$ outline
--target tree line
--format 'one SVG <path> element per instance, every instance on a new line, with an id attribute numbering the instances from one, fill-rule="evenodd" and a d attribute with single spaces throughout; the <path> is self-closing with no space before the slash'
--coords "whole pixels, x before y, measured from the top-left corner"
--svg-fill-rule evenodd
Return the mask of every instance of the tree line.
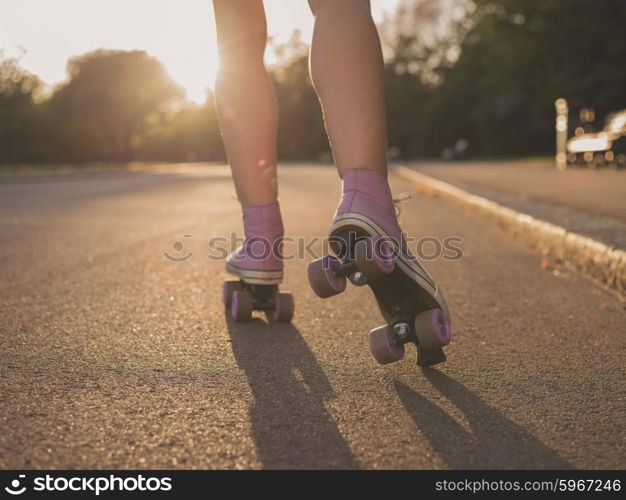
<path id="1" fill-rule="evenodd" d="M 460 142 L 470 157 L 537 155 L 552 153 L 554 141 L 554 100 L 560 96 L 568 99 L 571 109 L 593 106 L 599 119 L 611 111 L 626 108 L 626 3 L 622 0 L 405 0 L 379 26 L 385 57 L 390 155 L 400 158 L 440 157 L 443 151 Z M 169 78 L 162 64 L 142 51 L 98 50 L 72 58 L 67 65 L 68 79 L 46 96 L 40 79 L 21 68 L 17 59 L 0 57 L 0 164 L 150 160 L 167 161 L 208 161 L 225 159 L 212 96 L 201 106 L 186 102 L 183 90 Z M 330 155 L 318 103 L 308 77 L 307 46 L 296 34 L 288 43 L 273 47 L 277 63 L 269 67 L 280 108 L 279 152 L 282 158 L 297 160 L 328 159 Z"/>

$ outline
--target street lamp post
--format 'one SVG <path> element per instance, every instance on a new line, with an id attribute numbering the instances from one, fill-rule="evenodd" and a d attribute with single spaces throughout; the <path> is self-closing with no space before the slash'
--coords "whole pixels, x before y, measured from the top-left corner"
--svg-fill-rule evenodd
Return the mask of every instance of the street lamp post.
<path id="1" fill-rule="evenodd" d="M 568 105 L 566 99 L 560 98 L 555 101 L 556 113 L 556 167 L 560 170 L 565 170 L 567 167 L 567 154 L 566 149 L 568 121 Z"/>

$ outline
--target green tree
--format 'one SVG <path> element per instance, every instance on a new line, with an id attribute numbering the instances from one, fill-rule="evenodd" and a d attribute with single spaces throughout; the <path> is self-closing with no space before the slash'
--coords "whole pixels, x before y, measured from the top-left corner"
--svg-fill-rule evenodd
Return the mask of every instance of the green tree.
<path id="1" fill-rule="evenodd" d="M 328 159 L 330 155 L 330 149 L 326 136 L 319 103 L 309 77 L 308 56 L 308 45 L 302 42 L 299 31 L 295 31 L 292 37 L 287 43 L 274 47 L 277 62 L 270 69 L 270 74 L 272 78 L 279 107 L 279 128 L 278 149 L 280 158 L 297 160 L 306 159 Z"/>
<path id="2" fill-rule="evenodd" d="M 42 156 L 42 151 L 38 144 L 37 137 L 41 131 L 41 113 L 36 101 L 41 95 L 43 85 L 39 78 L 22 69 L 17 58 L 4 58 L 0 51 L 0 163 L 5 163 L 35 161 Z"/>
<path id="3" fill-rule="evenodd" d="M 387 60 L 387 81 L 390 129 L 390 144 L 399 146 L 406 156 L 422 155 L 435 156 L 462 137 L 470 140 L 472 154 L 482 156 L 545 154 L 553 150 L 554 102 L 557 97 L 566 97 L 574 111 L 581 106 L 593 106 L 600 117 L 613 110 L 626 107 L 626 64 L 626 38 L 622 35 L 626 22 L 626 3 L 620 0 L 530 0 L 405 0 L 381 27 Z"/>
<path id="4" fill-rule="evenodd" d="M 60 148 L 59 154 L 73 160 L 104 160 L 127 161 L 135 159 L 135 153 L 147 128 L 170 117 L 182 104 L 183 92 L 168 76 L 162 64 L 142 51 L 121 51 L 99 50 L 71 59 L 68 63 L 68 81 L 57 89 L 51 97 L 49 108 L 54 120 L 59 124 L 56 140 Z"/>
<path id="5" fill-rule="evenodd" d="M 626 107 L 626 68 L 623 62 L 626 58 L 626 38 L 622 35 L 626 21 L 626 3 L 619 0 L 569 0 L 565 2 L 557 0 L 528 1 L 520 0 L 475 0 L 468 18 L 471 27 L 463 34 L 458 62 L 442 71 L 443 84 L 438 88 L 434 126 L 448 142 L 461 135 L 469 137 L 476 155 L 495 155 L 547 153 L 553 149 L 554 102 L 557 97 L 567 97 L 573 109 L 585 105 L 594 107 L 601 116 L 612 110 Z"/>
<path id="6" fill-rule="evenodd" d="M 175 161 L 224 161 L 225 157 L 213 98 L 209 95 L 204 105 L 200 106 L 192 105 L 187 105 L 172 115 L 166 120 L 162 120 L 154 124 L 145 131 L 142 142 L 137 151 L 137 156 L 144 160 Z"/>

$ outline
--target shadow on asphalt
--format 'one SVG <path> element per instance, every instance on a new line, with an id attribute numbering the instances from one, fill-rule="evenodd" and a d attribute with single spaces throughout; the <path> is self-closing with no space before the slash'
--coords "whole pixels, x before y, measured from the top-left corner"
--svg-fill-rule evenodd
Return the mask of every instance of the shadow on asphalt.
<path id="1" fill-rule="evenodd" d="M 439 371 L 431 368 L 424 368 L 423 373 L 436 389 L 458 409 L 462 412 L 470 429 L 465 428 L 443 410 L 429 400 L 401 382 L 394 381 L 395 388 L 402 403 L 417 426 L 430 443 L 433 449 L 449 468 L 554 468 L 567 469 L 573 466 L 534 436 L 487 404 L 462 384 Z"/>
<path id="2" fill-rule="evenodd" d="M 256 318 L 248 323 L 235 323 L 227 313 L 226 321 L 237 365 L 245 371 L 254 399 L 250 412 L 252 435 L 257 451 L 257 455 L 264 468 L 359 468 L 358 464 L 333 419 L 324 406 L 324 400 L 332 396 L 331 385 L 297 328 L 287 323 L 268 323 Z"/>

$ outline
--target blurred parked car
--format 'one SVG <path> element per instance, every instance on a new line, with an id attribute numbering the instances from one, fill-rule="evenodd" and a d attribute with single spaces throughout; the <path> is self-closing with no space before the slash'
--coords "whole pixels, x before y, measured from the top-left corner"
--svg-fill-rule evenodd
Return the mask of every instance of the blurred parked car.
<path id="1" fill-rule="evenodd" d="M 626 167 L 626 109 L 610 114 L 607 118 L 604 128 L 600 132 L 592 133 L 584 133 L 571 138 L 567 141 L 568 164 L 576 166 L 586 166 L 590 167 L 609 166 Z"/>

